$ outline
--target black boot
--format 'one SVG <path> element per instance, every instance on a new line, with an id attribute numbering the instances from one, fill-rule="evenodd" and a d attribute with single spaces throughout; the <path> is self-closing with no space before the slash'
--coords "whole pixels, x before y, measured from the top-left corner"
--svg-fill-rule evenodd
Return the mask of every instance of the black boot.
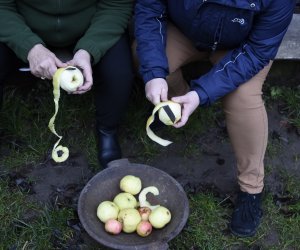
<path id="1" fill-rule="evenodd" d="M 99 145 L 98 158 L 100 163 L 103 168 L 107 168 L 109 162 L 114 160 L 119 159 L 122 157 L 121 153 L 121 149 L 117 138 L 117 134 L 116 130 L 112 130 L 98 129 L 98 147 Z"/>
<path id="2" fill-rule="evenodd" d="M 263 214 L 261 207 L 261 199 L 262 193 L 256 194 L 251 194 L 244 192 L 240 191 L 238 195 L 237 201 L 234 212 L 233 211 L 231 224 L 228 226 L 233 234 L 240 237 L 249 237 L 254 236 L 259 225 Z"/>

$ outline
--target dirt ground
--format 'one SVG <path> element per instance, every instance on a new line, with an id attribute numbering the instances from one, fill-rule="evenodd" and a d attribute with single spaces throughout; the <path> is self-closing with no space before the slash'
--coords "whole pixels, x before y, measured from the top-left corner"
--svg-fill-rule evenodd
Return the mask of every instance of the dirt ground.
<path id="1" fill-rule="evenodd" d="M 195 141 L 201 148 L 201 157 L 189 158 L 178 157 L 178 152 L 180 146 L 180 142 L 175 143 L 170 146 L 166 154 L 155 157 L 147 164 L 165 171 L 175 178 L 184 188 L 188 193 L 195 193 L 200 191 L 204 188 L 211 188 L 222 196 L 234 195 L 238 189 L 236 178 L 235 159 L 230 145 L 227 136 L 223 122 L 221 120 L 221 125 L 209 128 L 209 132 L 201 136 Z M 38 167 L 33 169 L 25 167 L 23 171 L 16 173 L 11 173 L 11 180 L 18 184 L 22 188 L 31 190 L 30 199 L 39 202 L 48 202 L 55 206 L 77 208 L 77 203 L 80 192 L 89 179 L 95 174 L 89 167 L 86 157 L 79 153 L 70 156 L 70 160 L 64 164 L 53 165 L 52 161 L 47 160 Z M 300 180 L 300 136 L 299 131 L 287 125 L 285 116 L 280 112 L 279 104 L 275 104 L 268 108 L 269 124 L 269 131 L 270 143 L 280 145 L 275 157 L 271 155 L 267 155 L 265 162 L 266 167 L 273 166 L 267 172 L 265 180 L 265 189 L 275 195 L 282 191 L 283 181 L 279 173 L 283 168 L 289 174 Z M 78 219 L 67 222 L 75 231 L 74 245 L 80 246 L 84 246 L 88 249 L 97 245 L 84 231 Z M 128 158 L 130 162 L 144 164 L 143 162 L 137 162 L 132 156 L 132 145 L 121 144 L 123 150 L 124 158 Z M 35 180 L 33 184 L 29 184 L 28 180 Z"/>
<path id="2" fill-rule="evenodd" d="M 190 159 L 178 157 L 178 146 L 174 145 L 168 150 L 167 154 L 152 159 L 148 165 L 161 169 L 173 176 L 184 188 L 186 192 L 193 193 L 199 192 L 204 189 L 210 189 L 224 197 L 229 196 L 233 197 L 238 189 L 236 178 L 235 159 L 230 145 L 228 140 L 222 140 L 227 137 L 224 128 L 214 127 L 207 133 L 199 138 L 195 143 L 199 143 L 201 146 L 202 153 L 200 158 L 192 158 Z M 87 181 L 95 174 L 90 169 L 84 155 L 77 154 L 70 156 L 70 160 L 66 164 L 55 165 L 49 160 L 34 169 L 25 168 L 23 172 L 12 174 L 12 179 L 17 182 L 22 188 L 30 188 L 32 194 L 29 196 L 30 200 L 47 203 L 60 207 L 71 207 L 77 210 L 77 203 L 80 192 Z M 275 140 L 283 146 L 280 149 L 280 153 L 273 158 L 267 157 L 265 161 L 266 165 L 272 165 L 273 169 L 267 173 L 265 180 L 265 189 L 274 195 L 279 194 L 282 189 L 283 181 L 280 177 L 279 171 L 284 168 L 288 173 L 300 179 L 300 170 L 299 165 L 300 159 L 294 160 L 299 157 L 300 147 L 299 135 L 296 130 L 284 126 L 284 121 L 282 115 L 278 112 L 278 108 L 275 106 L 268 111 L 269 119 L 269 129 L 271 140 Z M 78 219 L 68 222 L 77 233 L 73 244 L 84 246 L 88 249 L 98 245 L 84 231 Z M 126 151 L 127 145 L 122 144 L 125 158 L 133 153 Z M 35 180 L 33 185 L 29 187 L 26 180 Z M 143 162 L 137 162 L 133 159 L 128 158 L 130 162 L 144 164 Z"/>

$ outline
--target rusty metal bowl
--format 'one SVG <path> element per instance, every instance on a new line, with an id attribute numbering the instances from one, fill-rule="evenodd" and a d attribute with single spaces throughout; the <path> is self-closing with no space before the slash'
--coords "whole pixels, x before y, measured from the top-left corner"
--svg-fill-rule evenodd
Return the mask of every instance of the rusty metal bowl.
<path id="1" fill-rule="evenodd" d="M 130 163 L 127 159 L 121 159 L 110 163 L 108 168 L 95 175 L 86 185 L 81 192 L 78 203 L 78 212 L 80 220 L 84 228 L 91 237 L 104 246 L 114 249 L 131 250 L 131 249 L 140 250 L 157 250 L 168 249 L 168 242 L 178 235 L 185 225 L 189 215 L 189 204 L 188 199 L 181 185 L 172 177 L 163 171 L 153 167 L 146 165 Z M 104 229 L 104 225 L 97 217 L 96 213 L 98 205 L 105 200 L 111 200 L 120 192 L 119 183 L 121 179 L 126 175 L 134 175 L 140 177 L 142 181 L 143 187 L 152 186 L 156 186 L 160 192 L 159 196 L 155 196 L 156 202 L 166 207 L 171 211 L 172 217 L 171 222 L 161 229 L 153 229 L 152 233 L 146 237 L 141 237 L 134 233 L 127 234 L 123 232 L 117 235 L 110 235 Z"/>

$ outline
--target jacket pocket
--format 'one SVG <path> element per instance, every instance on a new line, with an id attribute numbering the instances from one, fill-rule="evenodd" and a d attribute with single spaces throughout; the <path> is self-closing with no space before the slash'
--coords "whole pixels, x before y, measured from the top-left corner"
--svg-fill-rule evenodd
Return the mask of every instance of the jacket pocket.
<path id="1" fill-rule="evenodd" d="M 228 49 L 237 47 L 246 40 L 249 35 L 253 23 L 254 15 L 253 11 L 238 9 L 227 8 L 223 17 L 222 30 L 220 35 L 219 44 L 222 49 Z"/>

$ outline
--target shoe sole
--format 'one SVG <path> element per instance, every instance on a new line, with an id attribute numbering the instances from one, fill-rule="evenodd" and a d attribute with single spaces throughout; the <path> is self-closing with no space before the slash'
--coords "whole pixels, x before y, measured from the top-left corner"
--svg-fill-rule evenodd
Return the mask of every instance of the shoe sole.
<path id="1" fill-rule="evenodd" d="M 252 237 L 256 234 L 257 230 L 255 230 L 252 232 L 248 234 L 241 234 L 236 232 L 232 229 L 230 225 L 228 227 L 233 235 L 239 237 L 245 238 L 250 237 Z"/>

